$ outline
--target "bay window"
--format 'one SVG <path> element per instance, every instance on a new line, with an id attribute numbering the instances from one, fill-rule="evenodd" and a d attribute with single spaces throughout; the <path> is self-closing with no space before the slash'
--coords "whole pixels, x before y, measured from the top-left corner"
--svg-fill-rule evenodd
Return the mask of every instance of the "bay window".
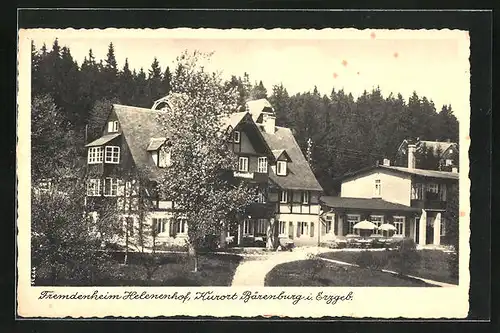
<path id="1" fill-rule="evenodd" d="M 88 150 L 88 164 L 95 164 L 102 163 L 103 154 L 102 151 L 102 147 L 90 147 Z"/>

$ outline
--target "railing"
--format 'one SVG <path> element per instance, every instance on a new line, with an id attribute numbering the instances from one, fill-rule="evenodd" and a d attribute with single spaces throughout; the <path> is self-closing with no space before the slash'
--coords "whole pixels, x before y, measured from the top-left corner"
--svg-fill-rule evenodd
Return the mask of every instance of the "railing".
<path id="1" fill-rule="evenodd" d="M 436 209 L 445 210 L 446 208 L 446 201 L 434 200 L 419 200 L 413 199 L 415 200 L 411 200 L 411 207 L 422 209 Z"/>

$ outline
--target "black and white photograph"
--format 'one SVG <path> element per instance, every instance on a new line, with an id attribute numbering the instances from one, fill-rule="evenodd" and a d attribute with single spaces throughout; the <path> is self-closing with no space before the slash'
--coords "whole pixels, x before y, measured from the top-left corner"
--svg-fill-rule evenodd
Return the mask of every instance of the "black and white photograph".
<path id="1" fill-rule="evenodd" d="M 278 315 L 281 302 L 292 307 L 290 314 L 322 316 L 334 305 L 347 316 L 359 310 L 362 315 L 390 316 L 414 311 L 416 317 L 466 314 L 469 277 L 469 109 L 469 36 L 466 30 L 438 30 L 326 29 L 322 30 L 168 29 L 149 30 L 133 29 L 28 29 L 19 32 L 19 128 L 19 149 L 25 152 L 19 172 L 25 208 L 19 216 L 19 262 L 19 294 L 42 304 L 25 311 L 74 316 L 116 315 L 122 305 L 138 315 L 154 308 L 148 315 L 199 314 L 223 315 L 259 314 L 259 301 L 268 300 Z M 399 294 L 412 295 L 411 311 L 398 303 Z M 223 312 L 210 303 L 211 299 L 228 301 Z M 369 309 L 371 303 L 385 304 Z M 168 300 L 171 308 L 161 309 Z"/>

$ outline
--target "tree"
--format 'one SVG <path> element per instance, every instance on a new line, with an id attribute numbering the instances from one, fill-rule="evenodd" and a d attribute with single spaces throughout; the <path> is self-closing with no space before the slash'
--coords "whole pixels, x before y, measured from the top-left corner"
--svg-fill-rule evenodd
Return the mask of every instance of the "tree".
<path id="1" fill-rule="evenodd" d="M 189 252 L 194 260 L 194 271 L 198 271 L 197 251 L 203 244 L 206 236 L 219 234 L 224 228 L 235 222 L 232 218 L 235 214 L 243 212 L 246 206 L 255 200 L 255 190 L 248 188 L 246 184 L 235 182 L 231 171 L 237 166 L 237 158 L 228 148 L 225 143 L 225 130 L 221 125 L 221 120 L 237 108 L 237 96 L 235 91 L 227 91 L 219 74 L 207 72 L 198 64 L 211 56 L 199 52 L 189 53 L 185 51 L 177 59 L 178 65 L 172 81 L 172 92 L 170 96 L 171 110 L 161 115 L 159 119 L 164 129 L 165 135 L 171 142 L 170 150 L 172 158 L 171 166 L 165 169 L 159 182 L 159 193 L 166 198 L 173 198 L 175 205 L 181 209 L 173 218 L 185 218 L 188 226 L 188 241 Z"/>
<path id="2" fill-rule="evenodd" d="M 267 98 L 267 90 L 264 86 L 262 81 L 261 80 L 258 84 L 254 85 L 250 93 L 250 98 L 253 100 Z"/>
<path id="3" fill-rule="evenodd" d="M 31 106 L 32 117 L 31 118 L 31 157 L 32 180 L 34 183 L 43 179 L 54 179 L 69 176 L 75 176 L 75 165 L 78 164 L 78 144 L 83 143 L 76 139 L 74 134 L 67 125 L 64 117 L 58 109 L 50 95 L 34 96 Z"/>
<path id="4" fill-rule="evenodd" d="M 103 96 L 101 97 L 114 98 L 117 96 L 118 88 L 117 82 L 118 74 L 118 70 L 113 43 L 110 43 L 108 47 L 108 51 L 104 66 L 101 65 L 102 69 L 101 74 L 102 81 L 101 84 Z"/>
<path id="5" fill-rule="evenodd" d="M 32 265 L 35 269 L 38 277 L 52 285 L 56 285 L 64 283 L 95 284 L 96 274 L 106 272 L 106 268 L 109 258 L 106 253 L 100 250 L 102 244 L 114 233 L 105 229 L 113 229 L 113 220 L 107 220 L 97 224 L 93 219 L 85 214 L 84 202 L 85 188 L 82 182 L 73 182 L 70 187 L 66 183 L 55 180 L 51 191 L 44 193 L 32 193 L 32 222 L 31 231 Z"/>
<path id="6" fill-rule="evenodd" d="M 155 101 L 164 96 L 162 92 L 162 75 L 161 68 L 156 57 L 155 57 L 150 69 L 148 73 L 148 78 L 147 85 L 148 89 L 147 91 L 149 99 L 150 100 L 149 104 L 152 105 Z"/>
<path id="7" fill-rule="evenodd" d="M 168 66 L 167 67 L 163 75 L 161 85 L 161 96 L 165 96 L 169 94 L 171 89 L 171 85 L 172 75 Z"/>
<path id="8" fill-rule="evenodd" d="M 132 73 L 129 68 L 128 58 L 126 58 L 125 63 L 123 69 L 119 74 L 119 79 L 118 77 L 119 85 L 119 92 L 118 94 L 120 103 L 127 105 L 131 103 L 134 93 L 134 78 Z"/>

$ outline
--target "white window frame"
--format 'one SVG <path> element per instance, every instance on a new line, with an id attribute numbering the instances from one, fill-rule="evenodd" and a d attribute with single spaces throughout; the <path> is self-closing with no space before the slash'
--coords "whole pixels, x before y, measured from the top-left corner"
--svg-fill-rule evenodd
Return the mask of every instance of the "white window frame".
<path id="1" fill-rule="evenodd" d="M 438 194 L 439 192 L 439 185 L 436 183 L 428 183 L 427 186 L 427 192 Z"/>
<path id="2" fill-rule="evenodd" d="M 88 179 L 87 188 L 87 196 L 101 196 L 102 190 L 101 183 L 101 179 Z"/>
<path id="3" fill-rule="evenodd" d="M 156 235 L 160 235 L 165 233 L 169 233 L 169 229 L 167 228 L 166 227 L 168 220 L 168 218 L 152 218 L 152 225 L 153 229 L 156 233 Z"/>
<path id="4" fill-rule="evenodd" d="M 309 204 L 310 202 L 310 192 L 308 191 L 302 191 L 302 204 Z"/>
<path id="5" fill-rule="evenodd" d="M 370 215 L 370 221 L 378 227 L 380 227 L 383 223 L 384 225 L 384 216 L 382 215 Z M 377 228 L 378 229 L 375 229 L 373 233 L 377 234 L 381 234 L 381 230 Z M 376 220 L 380 218 L 380 221 Z M 375 221 L 374 219 L 375 217 Z"/>
<path id="6" fill-rule="evenodd" d="M 276 174 L 279 176 L 286 176 L 287 172 L 287 162 L 285 161 L 277 161 L 276 170 Z"/>
<path id="7" fill-rule="evenodd" d="M 405 224 L 406 218 L 403 216 L 393 216 L 394 225 L 396 228 L 395 235 L 400 235 L 404 236 L 405 234 Z"/>
<path id="8" fill-rule="evenodd" d="M 109 177 L 108 177 L 104 179 L 104 196 L 108 197 L 112 197 L 117 196 L 118 188 L 118 179 Z M 110 183 L 109 188 L 109 192 L 107 192 L 107 186 L 108 182 Z"/>
<path id="9" fill-rule="evenodd" d="M 234 143 L 240 143 L 241 139 L 241 135 L 240 131 L 234 130 L 233 133 L 233 138 L 232 138 Z"/>
<path id="10" fill-rule="evenodd" d="M 266 234 L 267 232 L 267 219 L 257 219 L 256 232 L 258 234 Z"/>
<path id="11" fill-rule="evenodd" d="M 260 173 L 267 173 L 268 171 L 268 166 L 267 157 L 258 157 L 258 165 L 257 172 Z"/>
<path id="12" fill-rule="evenodd" d="M 379 179 L 375 179 L 374 196 L 374 197 L 379 198 L 381 197 L 381 180 Z"/>
<path id="13" fill-rule="evenodd" d="M 238 162 L 238 171 L 241 172 L 248 172 L 248 166 L 249 158 L 247 157 L 240 156 Z"/>
<path id="14" fill-rule="evenodd" d="M 88 164 L 97 164 L 102 163 L 103 159 L 103 150 L 101 146 L 97 146 L 99 147 L 89 147 L 88 152 Z"/>
<path id="15" fill-rule="evenodd" d="M 354 234 L 354 230 L 353 226 L 360 221 L 361 216 L 358 214 L 347 214 L 346 218 L 348 227 L 347 234 Z"/>
<path id="16" fill-rule="evenodd" d="M 256 202 L 259 203 L 266 203 L 266 198 L 265 193 L 263 189 L 257 188 Z"/>
<path id="17" fill-rule="evenodd" d="M 286 228 L 287 222 L 285 221 L 279 221 L 278 230 L 278 234 L 281 236 L 286 235 Z"/>
<path id="18" fill-rule="evenodd" d="M 251 219 L 244 219 L 243 222 L 243 235 L 253 235 L 254 233 L 254 224 L 253 224 Z"/>
<path id="19" fill-rule="evenodd" d="M 118 132 L 118 121 L 111 121 L 109 122 L 108 123 L 108 131 L 109 133 L 113 133 Z"/>
<path id="20" fill-rule="evenodd" d="M 119 164 L 120 160 L 120 147 L 118 146 L 105 146 L 105 163 L 114 164 Z"/>
<path id="21" fill-rule="evenodd" d="M 446 159 L 445 161 L 445 165 L 448 166 L 452 166 L 453 164 L 453 160 L 451 159 Z"/>
<path id="22" fill-rule="evenodd" d="M 281 191 L 280 192 L 280 203 L 288 203 L 289 201 L 288 192 L 287 190 L 283 190 Z"/>
<path id="23" fill-rule="evenodd" d="M 186 234 L 187 232 L 187 219 L 185 218 L 179 218 L 177 219 L 176 228 L 176 234 Z"/>

